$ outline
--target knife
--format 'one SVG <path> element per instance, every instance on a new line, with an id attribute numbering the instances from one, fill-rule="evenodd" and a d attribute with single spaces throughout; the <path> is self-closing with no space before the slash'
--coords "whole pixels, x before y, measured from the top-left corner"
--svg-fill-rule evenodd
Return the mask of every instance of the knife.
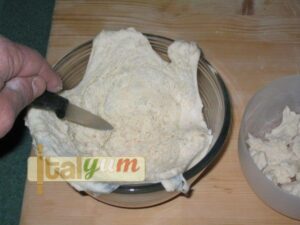
<path id="1" fill-rule="evenodd" d="M 55 113 L 58 118 L 67 120 L 84 126 L 96 129 L 103 130 L 109 130 L 113 129 L 112 125 L 110 124 L 99 116 L 93 114 L 77 106 L 70 103 L 69 100 L 57 94 L 46 91 L 39 97 L 32 102 L 33 107 L 47 110 L 55 112 Z"/>

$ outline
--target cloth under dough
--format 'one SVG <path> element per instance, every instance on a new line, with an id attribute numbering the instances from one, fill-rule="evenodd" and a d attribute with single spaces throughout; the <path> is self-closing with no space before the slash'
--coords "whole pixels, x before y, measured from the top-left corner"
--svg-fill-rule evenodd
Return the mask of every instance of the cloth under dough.
<path id="1" fill-rule="evenodd" d="M 57 119 L 54 113 L 36 109 L 29 110 L 26 123 L 29 128 L 35 143 L 44 144 L 44 155 L 65 156 L 140 156 L 145 158 L 146 166 L 146 175 L 144 183 L 162 182 L 167 191 L 179 191 L 186 192 L 189 188 L 182 174 L 190 165 L 193 159 L 200 156 L 199 160 L 207 154 L 212 140 L 212 135 L 205 122 L 202 112 L 203 105 L 198 91 L 197 80 L 197 67 L 200 51 L 196 44 L 182 41 L 175 41 L 168 47 L 168 55 L 171 61 L 170 63 L 163 60 L 152 48 L 147 38 L 141 33 L 132 28 L 116 31 L 103 31 L 94 39 L 92 51 L 84 78 L 76 87 L 61 94 L 71 102 L 95 114 L 99 115 L 113 125 L 114 129 L 110 131 L 95 130 L 62 120 Z M 120 185 L 97 182 L 69 182 L 78 190 L 92 191 L 96 193 L 111 192 Z"/>

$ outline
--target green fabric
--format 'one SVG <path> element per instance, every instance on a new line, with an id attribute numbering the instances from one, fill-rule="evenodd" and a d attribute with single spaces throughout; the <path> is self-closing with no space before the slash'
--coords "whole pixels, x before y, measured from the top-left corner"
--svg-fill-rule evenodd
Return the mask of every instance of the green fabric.
<path id="1" fill-rule="evenodd" d="M 0 0 L 0 14 L 1 16 L 2 5 L 3 7 L 4 0 Z"/>
<path id="2" fill-rule="evenodd" d="M 24 126 L 24 122 L 23 118 L 25 113 L 23 112 L 18 118 L 12 131 L 4 138 L 0 140 L 0 225 L 10 225 L 19 224 L 24 189 L 24 185 L 26 180 L 27 158 L 30 152 L 31 146 L 31 139 L 28 131 Z M 54 0 L 0 0 L 0 34 L 10 39 L 34 48 L 39 51 L 42 55 L 46 54 L 54 4 Z"/>

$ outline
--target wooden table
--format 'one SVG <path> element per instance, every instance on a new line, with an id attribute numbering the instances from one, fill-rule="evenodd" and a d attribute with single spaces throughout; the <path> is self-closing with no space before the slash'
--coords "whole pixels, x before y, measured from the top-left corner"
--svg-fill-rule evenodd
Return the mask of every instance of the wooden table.
<path id="1" fill-rule="evenodd" d="M 299 221 L 292 220 L 275 212 L 263 203 L 253 192 L 248 185 L 241 171 L 237 151 L 237 142 L 240 123 L 243 111 L 250 97 L 259 89 L 276 78 L 299 73 L 300 51 L 300 2 L 296 0 L 206 0 L 148 1 L 128 0 L 110 1 L 58 0 L 56 4 L 48 54 L 48 59 L 52 64 L 74 47 L 90 39 L 103 29 L 118 29 L 128 27 L 134 27 L 139 31 L 156 34 L 176 39 L 192 40 L 197 42 L 209 60 L 221 74 L 231 94 L 233 110 L 233 130 L 228 144 L 222 157 L 207 175 L 194 186 L 194 191 L 191 198 L 181 197 L 162 205 L 146 209 L 133 210 L 117 208 L 100 203 L 87 196 L 83 196 L 72 190 L 66 183 L 49 183 L 44 185 L 44 196 L 36 196 L 36 184 L 27 182 L 25 193 L 22 215 L 21 224 L 41 224 L 45 225 L 56 224 L 72 225 L 81 224 L 126 224 L 130 225 L 153 224 L 262 224 L 299 224 Z"/>

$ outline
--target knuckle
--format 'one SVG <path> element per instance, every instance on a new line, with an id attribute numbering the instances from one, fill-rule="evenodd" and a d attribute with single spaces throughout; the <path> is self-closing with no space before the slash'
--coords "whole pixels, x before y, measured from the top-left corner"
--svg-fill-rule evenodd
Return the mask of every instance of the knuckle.
<path id="1" fill-rule="evenodd" d="M 18 49 L 16 44 L 7 39 L 3 38 L 0 37 L 0 76 L 1 76 L 7 79 L 8 78 L 18 72 L 22 64 L 22 58 L 20 52 Z"/>
<path id="2" fill-rule="evenodd" d="M 1 77 L 5 75 L 7 72 L 7 68 L 9 61 L 8 63 L 7 48 L 4 44 L 5 43 L 1 43 L 1 38 L 0 40 L 0 75 Z"/>

